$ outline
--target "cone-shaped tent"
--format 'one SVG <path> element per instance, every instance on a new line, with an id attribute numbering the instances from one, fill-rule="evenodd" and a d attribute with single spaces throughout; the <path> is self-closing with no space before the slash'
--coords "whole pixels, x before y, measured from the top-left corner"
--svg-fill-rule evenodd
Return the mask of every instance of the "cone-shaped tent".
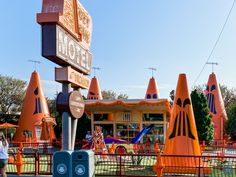
<path id="1" fill-rule="evenodd" d="M 164 150 L 164 155 L 190 156 L 199 156 L 201 155 L 198 137 L 193 111 L 192 104 L 188 89 L 186 75 L 181 73 L 179 76 L 173 107 L 169 127 L 167 131 L 167 135 Z M 186 157 L 165 157 L 164 162 L 165 166 L 175 166 L 176 168 L 165 167 L 163 171 L 168 171 L 183 172 L 182 170 L 190 172 L 194 172 L 196 167 L 199 165 L 199 159 L 197 159 Z"/>
<path id="2" fill-rule="evenodd" d="M 100 86 L 97 78 L 94 76 L 91 81 L 87 96 L 87 99 L 92 100 L 100 100 L 104 99 L 102 97 Z"/>
<path id="3" fill-rule="evenodd" d="M 156 82 L 154 77 L 153 77 L 151 78 L 150 78 L 148 86 L 145 97 L 145 99 L 158 99 L 160 98 Z"/>
<path id="4" fill-rule="evenodd" d="M 227 119 L 227 117 L 225 109 L 224 104 L 221 93 L 220 88 L 217 81 L 216 75 L 213 73 L 209 75 L 209 77 L 207 85 L 205 94 L 206 94 L 208 102 L 208 106 L 210 110 L 210 113 L 213 117 L 212 122 L 213 120 L 214 130 L 214 140 L 218 140 L 223 139 L 224 131 L 224 126 L 225 122 Z"/>
<path id="5" fill-rule="evenodd" d="M 23 141 L 27 141 L 27 137 L 31 138 L 31 142 L 36 142 L 41 139 L 40 138 L 42 127 L 39 125 L 42 123 L 42 119 L 44 118 L 49 122 L 51 122 L 51 124 L 55 124 L 55 120 L 52 118 L 50 116 L 48 107 L 40 81 L 40 77 L 38 73 L 34 71 L 31 76 L 31 77 L 28 88 L 27 89 L 26 94 L 21 112 L 21 116 L 20 116 L 18 124 L 19 126 L 16 131 L 14 139 L 16 141 L 22 142 Z M 50 139 L 55 139 L 55 137 L 50 137 Z M 49 130 L 53 131 L 55 130 L 51 129 Z M 51 134 L 55 135 L 54 133 Z"/>

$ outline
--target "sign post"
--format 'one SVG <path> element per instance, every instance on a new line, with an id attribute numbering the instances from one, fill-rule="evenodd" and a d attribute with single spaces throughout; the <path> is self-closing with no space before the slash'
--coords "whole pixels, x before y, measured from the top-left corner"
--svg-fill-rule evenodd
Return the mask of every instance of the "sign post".
<path id="1" fill-rule="evenodd" d="M 79 91 L 80 88 L 87 89 L 89 85 L 90 79 L 86 77 L 90 72 L 92 64 L 92 56 L 89 51 L 91 42 L 92 24 L 92 20 L 90 16 L 78 0 L 63 0 L 57 1 L 43 0 L 43 4 L 41 13 L 37 14 L 37 21 L 42 27 L 42 56 L 55 63 L 61 66 L 63 68 L 55 68 L 55 81 L 62 83 L 62 91 L 57 98 L 57 107 L 58 111 L 62 112 L 62 150 L 73 150 L 74 148 L 77 124 L 78 120 L 84 113 L 84 104 L 83 99 Z"/>
<path id="2" fill-rule="evenodd" d="M 62 131 L 63 129 L 62 136 L 62 149 L 65 150 L 71 150 L 75 149 L 71 146 L 71 118 L 68 112 L 63 112 L 62 117 Z M 62 86 L 62 93 L 69 93 L 71 89 L 70 84 L 67 83 L 63 83 Z"/>

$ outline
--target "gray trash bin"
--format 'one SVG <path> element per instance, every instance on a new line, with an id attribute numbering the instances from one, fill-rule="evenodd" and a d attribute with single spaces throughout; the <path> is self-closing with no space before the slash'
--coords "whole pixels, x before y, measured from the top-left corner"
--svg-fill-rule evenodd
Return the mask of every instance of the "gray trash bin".
<path id="1" fill-rule="evenodd" d="M 78 151 L 74 151 L 72 154 L 72 176 L 75 177 L 94 177 L 95 175 L 95 161 L 94 152 L 91 150 L 80 150 Z"/>
<path id="2" fill-rule="evenodd" d="M 71 177 L 72 171 L 71 172 L 72 162 L 71 155 L 72 151 L 58 151 L 53 154 L 53 177 Z"/>

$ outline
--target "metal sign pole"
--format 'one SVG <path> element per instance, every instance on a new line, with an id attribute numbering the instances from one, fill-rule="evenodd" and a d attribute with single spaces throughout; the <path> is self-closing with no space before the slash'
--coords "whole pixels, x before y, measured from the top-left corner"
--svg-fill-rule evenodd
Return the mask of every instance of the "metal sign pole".
<path id="1" fill-rule="evenodd" d="M 72 126 L 71 129 L 71 136 L 72 134 L 71 139 L 71 146 L 72 150 L 74 150 L 76 135 L 77 125 L 78 119 L 72 118 L 71 121 Z M 79 92 L 79 89 L 75 89 L 73 90 L 78 90 Z"/>
<path id="2" fill-rule="evenodd" d="M 71 133 L 71 149 L 74 150 L 75 142 L 76 135 L 77 125 L 78 119 L 73 119 L 75 118 L 71 119 L 71 123 L 72 125 L 71 128 L 72 126 Z"/>
<path id="3" fill-rule="evenodd" d="M 72 150 L 71 145 L 71 118 L 67 112 L 63 112 L 62 119 L 62 150 Z M 71 84 L 65 83 L 63 83 L 62 86 L 62 92 L 65 93 L 65 94 L 70 92 L 71 88 Z"/>
<path id="4" fill-rule="evenodd" d="M 92 55 L 89 50 L 90 46 L 92 30 L 92 20 L 90 16 L 78 0 L 69 1 L 43 1 L 42 13 L 37 14 L 37 21 L 42 27 L 42 56 L 55 63 L 63 67 L 64 68 L 55 69 L 55 80 L 62 83 L 62 92 L 58 94 L 56 104 L 58 112 L 62 113 L 62 150 L 53 154 L 53 177 L 66 176 L 70 177 L 73 176 L 87 176 L 91 177 L 94 176 L 94 155 L 92 152 L 85 155 L 78 154 L 78 151 L 73 153 L 75 143 L 77 124 L 79 118 L 81 118 L 84 112 L 85 104 L 82 96 L 80 92 L 76 90 L 72 91 L 72 87 L 85 89 L 89 87 L 90 80 L 87 76 L 90 72 L 92 61 Z M 79 29 L 79 24 L 82 25 L 83 30 L 82 34 Z M 69 12 L 70 20 L 67 20 L 68 18 L 67 12 Z M 80 10 L 84 15 L 79 15 Z M 71 26 L 75 26 L 75 30 L 71 28 Z M 58 7 L 65 7 L 62 9 Z"/>

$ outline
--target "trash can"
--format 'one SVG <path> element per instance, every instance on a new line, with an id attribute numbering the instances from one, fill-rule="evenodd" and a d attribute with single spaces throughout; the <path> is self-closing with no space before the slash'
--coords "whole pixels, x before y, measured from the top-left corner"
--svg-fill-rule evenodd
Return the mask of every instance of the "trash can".
<path id="1" fill-rule="evenodd" d="M 77 151 L 74 151 L 72 154 L 72 176 L 75 177 L 94 177 L 95 175 L 95 159 L 94 152 L 91 150 L 81 150 Z"/>
<path id="2" fill-rule="evenodd" d="M 72 165 L 72 161 L 71 157 L 72 151 L 58 151 L 53 154 L 53 177 L 71 177 L 72 175 L 71 169 Z"/>

